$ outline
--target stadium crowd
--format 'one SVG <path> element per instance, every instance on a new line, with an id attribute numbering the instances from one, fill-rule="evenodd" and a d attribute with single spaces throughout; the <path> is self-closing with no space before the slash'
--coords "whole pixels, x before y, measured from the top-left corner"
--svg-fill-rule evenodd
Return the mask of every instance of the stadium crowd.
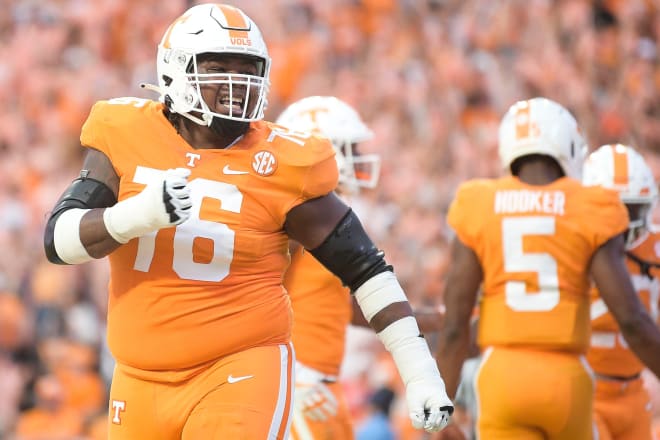
<path id="1" fill-rule="evenodd" d="M 562 103 L 576 115 L 592 150 L 605 143 L 621 142 L 638 147 L 658 179 L 660 173 L 660 7 L 655 0 L 360 0 L 230 0 L 259 23 L 272 56 L 271 93 L 265 119 L 273 120 L 290 102 L 307 95 L 334 95 L 352 104 L 376 133 L 363 149 L 381 154 L 383 164 L 380 184 L 355 205 L 375 241 L 382 245 L 413 305 L 438 305 L 447 259 L 448 230 L 444 218 L 458 183 L 475 176 L 492 177 L 500 173 L 496 144 L 499 119 L 509 105 L 519 99 L 542 95 Z M 155 47 L 169 23 L 194 2 L 183 0 L 3 0 L 0 16 L 0 119 L 0 247 L 0 403 L 0 438 L 49 439 L 104 438 L 106 391 L 113 364 L 103 341 L 108 266 L 104 260 L 66 268 L 46 262 L 41 239 L 47 212 L 81 166 L 82 152 L 78 139 L 82 125 L 94 101 L 122 96 L 154 97 L 139 87 L 140 82 L 155 83 Z M 392 366 L 374 335 L 358 332 L 351 334 L 343 379 L 356 421 L 366 416 L 368 396 L 384 384 L 400 392 Z M 418 438 L 398 421 L 395 401 L 394 422 L 401 438 Z M 660 432 L 660 392 L 655 384 L 656 412 Z"/>

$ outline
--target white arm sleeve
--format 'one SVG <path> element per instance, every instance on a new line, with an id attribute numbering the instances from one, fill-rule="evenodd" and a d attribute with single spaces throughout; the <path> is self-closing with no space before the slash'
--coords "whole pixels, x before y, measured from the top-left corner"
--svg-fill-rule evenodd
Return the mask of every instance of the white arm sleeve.
<path id="1" fill-rule="evenodd" d="M 54 230 L 54 237 L 53 239 L 56 253 L 62 261 L 68 264 L 80 264 L 94 259 L 88 253 L 81 241 L 80 236 L 80 223 L 83 216 L 90 210 L 86 209 L 75 208 L 66 210 L 57 218 Z"/>
<path id="2" fill-rule="evenodd" d="M 454 406 L 446 393 L 445 385 L 435 361 L 424 338 L 420 337 L 418 327 L 414 317 L 410 316 L 395 321 L 378 334 L 384 345 L 391 354 L 406 389 L 406 397 L 410 418 L 414 427 L 418 429 L 423 428 L 430 432 L 436 431 L 445 427 L 449 421 Z"/>
<path id="3" fill-rule="evenodd" d="M 394 303 L 407 301 L 407 298 L 394 273 L 390 271 L 386 271 L 377 274 L 368 280 L 353 293 L 364 315 L 368 322 L 380 311 L 389 305 Z"/>
<path id="4" fill-rule="evenodd" d="M 425 340 L 421 335 L 416 320 L 413 316 L 406 316 L 391 323 L 377 335 L 391 354 L 400 376 L 406 387 L 406 398 L 411 422 L 415 428 L 423 428 L 429 432 L 433 432 L 443 428 L 448 422 L 453 409 L 452 401 L 447 396 L 445 386 L 436 363 Z M 366 318 L 370 321 L 379 312 L 392 303 L 408 301 L 395 275 L 388 271 L 372 277 L 355 291 L 356 299 Z"/>

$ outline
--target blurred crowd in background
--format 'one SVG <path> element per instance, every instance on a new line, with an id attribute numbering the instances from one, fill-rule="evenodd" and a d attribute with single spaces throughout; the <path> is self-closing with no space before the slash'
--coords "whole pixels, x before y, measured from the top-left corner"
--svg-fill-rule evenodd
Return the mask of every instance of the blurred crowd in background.
<path id="1" fill-rule="evenodd" d="M 497 152 L 497 129 L 500 115 L 516 100 L 542 95 L 558 101 L 575 114 L 592 150 L 605 143 L 621 142 L 637 147 L 660 178 L 660 5 L 657 0 L 241 0 L 226 1 L 243 9 L 260 27 L 272 56 L 271 92 L 265 119 L 274 120 L 290 102 L 308 95 L 334 95 L 354 105 L 376 134 L 362 151 L 380 153 L 383 163 L 380 185 L 363 196 L 356 208 L 374 239 L 385 252 L 414 305 L 438 305 L 447 261 L 448 230 L 444 218 L 457 184 L 471 177 L 494 177 L 501 173 Z M 2 0 L 0 10 L 0 208 L 0 438 L 47 439 L 104 439 L 106 392 L 113 365 L 104 340 L 107 276 L 106 260 L 73 267 L 53 266 L 45 259 L 41 240 L 47 212 L 80 170 L 83 152 L 78 142 L 79 131 L 94 101 L 123 96 L 156 97 L 138 86 L 142 82 L 155 83 L 155 47 L 169 24 L 195 1 L 180 0 Z M 396 374 L 376 339 L 365 333 L 351 332 L 343 380 L 357 424 L 367 415 L 369 396 L 383 385 L 397 391 Z M 397 422 L 395 397 L 393 423 L 399 438 L 420 439 Z"/>

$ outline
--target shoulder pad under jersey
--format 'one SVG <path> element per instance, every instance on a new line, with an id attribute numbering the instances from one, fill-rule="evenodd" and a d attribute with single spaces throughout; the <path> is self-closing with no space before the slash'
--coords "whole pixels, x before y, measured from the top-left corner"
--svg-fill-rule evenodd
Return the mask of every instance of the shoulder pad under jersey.
<path id="1" fill-rule="evenodd" d="M 80 141 L 83 146 L 90 146 L 102 150 L 107 147 L 107 141 L 108 135 L 112 136 L 118 130 L 128 130 L 135 133 L 144 128 L 145 118 L 156 117 L 162 117 L 163 104 L 152 100 L 130 97 L 123 97 L 103 101 L 99 101 L 94 104 L 87 119 L 82 127 Z"/>

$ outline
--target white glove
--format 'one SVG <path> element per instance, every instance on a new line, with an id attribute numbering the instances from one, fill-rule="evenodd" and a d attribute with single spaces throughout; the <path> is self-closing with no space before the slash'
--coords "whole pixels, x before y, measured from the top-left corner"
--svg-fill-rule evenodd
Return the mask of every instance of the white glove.
<path id="1" fill-rule="evenodd" d="M 406 399 L 409 410 L 409 414 L 413 427 L 420 429 L 422 428 L 428 432 L 433 432 L 438 431 L 446 427 L 449 422 L 454 409 L 453 405 L 446 393 L 444 382 L 438 373 L 436 374 L 427 374 L 417 379 L 412 380 L 406 384 Z"/>
<path id="2" fill-rule="evenodd" d="M 338 403 L 332 391 L 321 381 L 324 375 L 320 372 L 297 362 L 296 367 L 296 379 L 294 399 L 294 405 L 298 411 L 311 421 L 322 422 L 337 414 L 338 407 Z"/>
<path id="3" fill-rule="evenodd" d="M 406 399 L 413 428 L 434 432 L 443 429 L 449 422 L 454 409 L 453 405 L 446 393 L 444 381 L 441 377 L 435 361 L 431 355 L 425 340 L 419 336 L 419 330 L 414 317 L 406 317 L 391 324 L 378 334 L 382 342 L 391 354 L 406 388 Z"/>
<path id="4" fill-rule="evenodd" d="M 106 209 L 104 213 L 104 222 L 109 234 L 120 243 L 125 243 L 134 238 L 163 228 L 181 224 L 189 218 L 192 205 L 187 179 L 191 170 L 183 168 L 165 170 L 162 178 L 149 183 L 140 193 L 119 202 L 112 207 Z"/>

